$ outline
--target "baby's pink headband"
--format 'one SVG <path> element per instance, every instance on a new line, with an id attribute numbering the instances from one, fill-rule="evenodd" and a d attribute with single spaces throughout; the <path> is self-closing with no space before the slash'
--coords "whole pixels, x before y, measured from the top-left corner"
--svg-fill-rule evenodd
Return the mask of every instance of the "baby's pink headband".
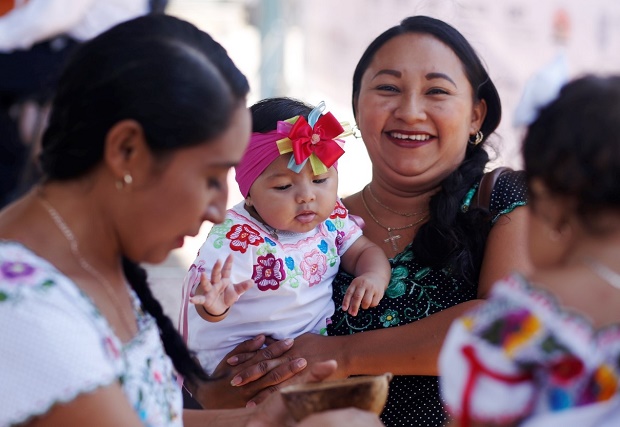
<path id="1" fill-rule="evenodd" d="M 296 116 L 285 121 L 278 121 L 276 130 L 264 133 L 253 132 L 249 144 L 239 164 L 235 167 L 237 180 L 242 196 L 247 197 L 251 186 L 261 173 L 276 159 L 281 155 L 292 152 L 288 167 L 295 172 L 299 173 L 309 159 L 315 176 L 327 172 L 328 168 L 336 164 L 337 160 L 344 152 L 342 146 L 345 142 L 340 139 L 352 134 L 349 124 L 345 122 L 339 123 L 331 113 L 320 116 L 326 105 L 322 102 L 311 111 L 308 117 L 308 121 L 302 116 Z"/>

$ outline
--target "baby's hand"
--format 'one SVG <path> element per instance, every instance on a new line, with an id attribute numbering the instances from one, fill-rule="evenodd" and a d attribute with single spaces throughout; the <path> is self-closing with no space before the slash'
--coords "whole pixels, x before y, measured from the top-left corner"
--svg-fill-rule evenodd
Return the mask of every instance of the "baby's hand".
<path id="1" fill-rule="evenodd" d="M 384 294 L 386 287 L 381 278 L 370 273 L 366 273 L 359 276 L 354 279 L 349 286 L 344 296 L 341 310 L 346 311 L 353 316 L 357 316 L 360 306 L 364 309 L 377 306 Z"/>
<path id="2" fill-rule="evenodd" d="M 235 284 L 231 282 L 230 278 L 232 267 L 232 255 L 228 255 L 223 265 L 219 260 L 215 263 L 211 273 L 210 281 L 203 272 L 201 275 L 201 281 L 194 296 L 190 297 L 190 302 L 195 305 L 201 317 L 211 321 L 217 321 L 222 320 L 228 311 L 229 307 L 233 305 L 243 293 L 247 291 L 253 284 L 253 280 L 248 280 Z"/>

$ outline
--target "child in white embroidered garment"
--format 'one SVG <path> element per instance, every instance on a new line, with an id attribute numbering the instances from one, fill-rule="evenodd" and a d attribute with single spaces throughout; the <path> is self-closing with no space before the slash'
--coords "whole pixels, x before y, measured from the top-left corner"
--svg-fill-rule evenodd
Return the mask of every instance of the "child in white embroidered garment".
<path id="1" fill-rule="evenodd" d="M 534 273 L 526 275 L 515 273 L 495 283 L 488 300 L 452 323 L 440 355 L 441 389 L 446 408 L 456 418 L 452 426 L 494 426 L 549 427 L 582 426 L 611 427 L 620 424 L 620 272 L 620 138 L 620 76 L 585 76 L 565 84 L 556 99 L 540 110 L 536 119 L 529 127 L 523 145 L 523 157 L 528 184 L 530 213 L 528 238 L 530 255 L 535 267 Z"/>
<path id="2" fill-rule="evenodd" d="M 343 153 L 341 137 L 346 134 L 341 124 L 329 113 L 321 115 L 324 104 L 314 108 L 291 98 L 270 98 L 252 106 L 253 133 L 244 157 L 236 168 L 236 178 L 245 200 L 227 211 L 226 220 L 211 230 L 184 282 L 185 304 L 181 313 L 181 328 L 188 338 L 188 345 L 196 354 L 203 367 L 211 373 L 228 352 L 243 341 L 261 334 L 269 335 L 277 339 L 293 338 L 306 332 L 325 333 L 327 323 L 334 311 L 331 282 L 340 267 L 357 277 L 348 288 L 342 309 L 356 316 L 360 308 L 375 307 L 382 297 L 390 279 L 391 269 L 383 251 L 362 235 L 361 229 L 337 197 L 338 179 L 335 163 Z M 189 301 L 195 305 L 195 310 L 187 308 Z"/>

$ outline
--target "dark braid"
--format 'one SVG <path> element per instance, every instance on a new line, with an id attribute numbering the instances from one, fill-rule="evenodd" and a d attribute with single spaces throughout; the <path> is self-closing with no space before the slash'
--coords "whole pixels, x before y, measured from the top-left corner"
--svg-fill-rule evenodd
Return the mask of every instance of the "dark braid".
<path id="1" fill-rule="evenodd" d="M 485 166 L 489 159 L 487 152 L 479 146 L 468 145 L 466 157 L 458 169 L 442 181 L 441 190 L 432 197 L 430 203 L 430 220 L 420 228 L 413 242 L 412 247 L 417 259 L 423 264 L 438 268 L 448 268 L 452 273 L 463 277 L 471 284 L 477 283 L 479 271 L 483 256 L 486 238 L 490 230 L 491 225 L 486 212 L 481 209 L 472 209 L 463 214 L 460 207 L 467 192 L 482 177 Z"/>
<path id="2" fill-rule="evenodd" d="M 206 380 L 208 376 L 199 363 L 193 357 L 174 325 L 170 318 L 166 316 L 159 301 L 153 295 L 147 281 L 147 274 L 144 268 L 126 258 L 123 258 L 123 265 L 124 273 L 129 283 L 139 298 L 143 308 L 148 313 L 155 318 L 160 332 L 160 336 L 166 352 L 171 359 L 176 370 L 180 374 L 189 382 L 194 382 L 197 380 Z"/>

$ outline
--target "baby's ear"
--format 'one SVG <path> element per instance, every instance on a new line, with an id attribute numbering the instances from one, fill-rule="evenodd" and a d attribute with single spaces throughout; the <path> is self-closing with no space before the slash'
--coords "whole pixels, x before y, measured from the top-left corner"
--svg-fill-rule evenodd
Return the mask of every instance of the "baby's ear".
<path id="1" fill-rule="evenodd" d="M 245 204 L 247 207 L 251 207 L 253 205 L 252 202 L 251 196 L 248 193 L 248 195 L 245 199 Z"/>

